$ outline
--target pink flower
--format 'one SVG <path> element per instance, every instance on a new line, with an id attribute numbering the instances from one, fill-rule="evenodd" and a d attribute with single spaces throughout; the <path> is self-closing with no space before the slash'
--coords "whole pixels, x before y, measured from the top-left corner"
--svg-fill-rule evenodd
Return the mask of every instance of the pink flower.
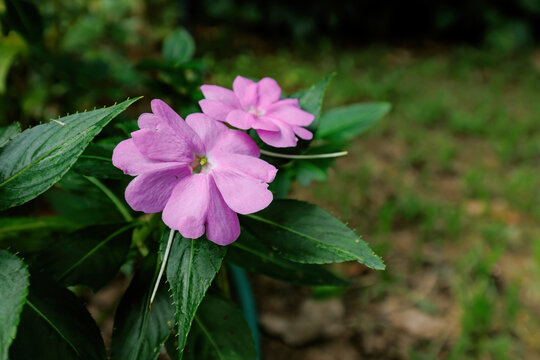
<path id="1" fill-rule="evenodd" d="M 240 129 L 255 129 L 260 138 L 266 143 L 275 147 L 295 147 L 297 142 L 297 136 L 308 141 L 313 137 L 312 133 L 304 128 L 313 122 L 314 116 L 300 108 L 297 99 L 281 99 L 281 90 L 277 82 L 270 78 L 263 78 L 258 83 L 238 75 L 233 83 L 233 91 L 214 85 L 204 85 L 200 87 L 205 97 L 199 103 L 203 112 L 207 115 L 215 119 L 229 124 Z"/>
<path id="2" fill-rule="evenodd" d="M 241 233 L 237 213 L 246 214 L 258 211 L 269 205 L 273 197 L 266 184 L 274 179 L 277 169 L 259 158 L 259 150 L 254 141 L 244 132 L 233 130 L 201 113 L 189 115 L 185 121 L 161 100 L 152 100 L 151 105 L 153 113 L 142 114 L 138 120 L 139 130 L 132 133 L 132 138 L 118 143 L 113 154 L 113 164 L 127 174 L 136 176 L 126 188 L 125 196 L 128 203 L 134 210 L 152 213 L 163 211 L 162 217 L 165 224 L 188 238 L 198 238 L 206 232 L 207 239 L 221 245 L 226 245 L 236 240 Z"/>

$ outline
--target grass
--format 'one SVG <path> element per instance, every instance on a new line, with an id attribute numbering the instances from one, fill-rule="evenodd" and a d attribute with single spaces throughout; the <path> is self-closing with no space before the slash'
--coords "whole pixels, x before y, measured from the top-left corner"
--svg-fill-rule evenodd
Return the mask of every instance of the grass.
<path id="1" fill-rule="evenodd" d="M 325 109 L 356 102 L 371 101 L 391 101 L 393 111 L 365 135 L 354 142 L 350 149 L 351 156 L 338 160 L 326 183 L 316 183 L 307 188 L 296 186 L 293 195 L 322 205 L 357 229 L 386 260 L 389 269 L 383 274 L 379 273 L 376 288 L 359 297 L 358 307 L 381 304 L 384 299 L 397 298 L 407 303 L 423 285 L 418 278 L 432 274 L 449 283 L 446 288 L 436 286 L 411 305 L 435 317 L 443 317 L 451 330 L 447 339 L 417 336 L 405 341 L 408 349 L 403 357 L 414 359 L 442 358 L 459 359 L 536 359 L 540 350 L 540 230 L 540 79 L 539 53 L 532 51 L 509 56 L 477 49 L 459 48 L 422 52 L 391 48 L 378 48 L 348 51 L 323 48 L 314 54 L 306 55 L 285 50 L 258 54 L 248 52 L 220 61 L 208 56 L 214 82 L 229 87 L 236 74 L 252 77 L 270 76 L 276 78 L 286 92 L 291 93 L 308 86 L 334 71 L 339 72 L 327 92 Z M 396 330 L 395 337 L 404 337 L 403 333 Z M 396 339 L 388 339 L 390 348 Z"/>

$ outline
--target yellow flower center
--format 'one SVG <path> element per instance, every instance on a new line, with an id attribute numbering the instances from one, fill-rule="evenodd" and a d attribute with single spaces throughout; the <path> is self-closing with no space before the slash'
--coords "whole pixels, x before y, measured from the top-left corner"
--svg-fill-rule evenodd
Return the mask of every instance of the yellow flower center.
<path id="1" fill-rule="evenodd" d="M 192 174 L 196 174 L 200 173 L 208 167 L 208 161 L 206 157 L 204 156 L 195 155 L 194 160 L 190 163 L 190 167 L 192 171 Z"/>

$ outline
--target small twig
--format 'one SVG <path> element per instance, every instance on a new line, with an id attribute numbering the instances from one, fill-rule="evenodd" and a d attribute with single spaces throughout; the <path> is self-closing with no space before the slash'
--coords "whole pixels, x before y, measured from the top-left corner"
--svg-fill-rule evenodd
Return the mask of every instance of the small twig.
<path id="1" fill-rule="evenodd" d="M 149 308 L 150 310 L 160 283 L 161 278 L 163 274 L 168 259 L 171 246 L 175 230 L 171 229 L 166 248 L 161 266 L 158 275 L 150 300 L 149 304 Z"/>

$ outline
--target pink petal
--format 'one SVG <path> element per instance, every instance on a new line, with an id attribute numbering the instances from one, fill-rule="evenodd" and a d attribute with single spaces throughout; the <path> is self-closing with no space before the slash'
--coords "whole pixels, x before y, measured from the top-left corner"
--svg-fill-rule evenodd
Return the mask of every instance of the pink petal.
<path id="1" fill-rule="evenodd" d="M 278 101 L 265 107 L 266 109 L 270 109 L 274 107 L 285 106 L 291 106 L 295 107 L 300 108 L 298 101 L 298 99 L 294 98 L 284 98 L 286 99 L 281 99 Z"/>
<path id="2" fill-rule="evenodd" d="M 205 225 L 210 198 L 209 195 L 209 182 L 210 178 L 204 174 L 194 174 L 184 178 L 175 186 L 163 212 L 162 218 L 165 224 L 172 229 L 178 230 L 183 237 L 190 238 L 198 238 L 204 234 L 205 230 Z"/>
<path id="3" fill-rule="evenodd" d="M 228 114 L 232 111 L 236 110 L 237 108 L 236 106 L 232 106 L 224 103 L 218 100 L 203 99 L 198 102 L 204 114 L 214 119 L 221 121 L 225 121 Z"/>
<path id="4" fill-rule="evenodd" d="M 261 130 L 275 131 L 279 131 L 280 128 L 275 124 L 274 123 L 272 119 L 265 117 L 259 117 L 254 119 L 256 120 L 253 122 L 251 127 L 254 129 Z"/>
<path id="5" fill-rule="evenodd" d="M 256 83 L 249 79 L 245 78 L 241 76 L 237 76 L 233 83 L 233 89 L 236 96 L 243 109 L 247 110 L 252 107 L 256 107 L 258 100 L 258 87 Z"/>
<path id="6" fill-rule="evenodd" d="M 161 119 L 161 118 L 154 114 L 148 113 L 144 113 L 139 116 L 138 121 L 138 125 L 140 129 L 144 129 L 145 128 L 154 130 L 158 128 L 160 124 L 165 122 L 166 121 Z"/>
<path id="7" fill-rule="evenodd" d="M 210 201 L 207 215 L 206 234 L 208 239 L 219 245 L 227 245 L 235 241 L 240 234 L 240 227 L 238 217 L 235 212 L 228 207 L 213 180 L 210 180 Z"/>
<path id="8" fill-rule="evenodd" d="M 243 110 L 233 110 L 227 115 L 226 120 L 227 123 L 237 128 L 242 129 L 250 129 L 252 125 L 255 120 L 255 116 L 252 115 Z"/>
<path id="9" fill-rule="evenodd" d="M 240 154 L 248 155 L 258 157 L 260 154 L 259 148 L 255 142 L 247 133 L 237 130 L 229 129 L 219 140 L 212 149 L 207 149 L 207 155 L 211 157 L 215 154 L 225 153 Z"/>
<path id="10" fill-rule="evenodd" d="M 179 181 L 190 174 L 190 169 L 185 166 L 178 166 L 144 173 L 138 176 L 130 182 L 125 191 L 125 197 L 128 204 L 136 211 L 142 211 L 146 213 L 155 213 L 163 210 L 174 188 Z"/>
<path id="11" fill-rule="evenodd" d="M 205 98 L 209 100 L 216 100 L 224 104 L 229 105 L 233 107 L 238 107 L 238 102 L 236 97 L 233 91 L 219 86 L 213 85 L 202 85 L 201 90 Z"/>
<path id="12" fill-rule="evenodd" d="M 237 76 L 233 82 L 233 90 L 234 92 L 237 97 L 242 96 L 244 96 L 246 91 L 248 87 L 255 83 L 255 82 L 247 78 L 241 76 Z"/>
<path id="13" fill-rule="evenodd" d="M 258 88 L 258 106 L 265 106 L 273 103 L 279 100 L 281 95 L 281 90 L 278 84 L 275 80 L 271 78 L 266 77 L 257 82 Z"/>
<path id="14" fill-rule="evenodd" d="M 266 108 L 265 116 L 274 119 L 278 119 L 288 124 L 302 126 L 306 126 L 312 123 L 314 119 L 313 115 L 299 108 L 291 106 L 278 106 L 274 105 L 274 106 Z"/>
<path id="15" fill-rule="evenodd" d="M 114 166 L 122 170 L 125 174 L 136 175 L 146 172 L 158 170 L 162 168 L 174 166 L 178 165 L 178 163 L 170 162 L 161 162 L 150 160 L 141 154 L 135 145 L 133 139 L 127 139 L 118 144 L 113 151 L 112 161 Z"/>
<path id="16" fill-rule="evenodd" d="M 207 153 L 224 134 L 229 129 L 224 124 L 216 121 L 212 119 L 204 114 L 200 113 L 196 113 L 189 115 L 186 119 L 186 123 L 192 128 L 202 141 Z"/>
<path id="17" fill-rule="evenodd" d="M 273 197 L 272 193 L 268 190 L 268 184 L 262 181 L 246 177 L 244 174 L 226 169 L 218 168 L 212 171 L 212 175 L 221 194 L 227 205 L 234 211 L 241 214 L 249 214 L 263 209 L 271 203 Z"/>
<path id="18" fill-rule="evenodd" d="M 164 102 L 158 99 L 151 100 L 151 107 L 154 114 L 165 120 L 167 124 L 176 134 L 188 139 L 191 139 L 192 144 L 197 148 L 201 148 L 200 138 L 199 140 L 193 131 L 177 113 Z"/>
<path id="19" fill-rule="evenodd" d="M 203 147 L 195 147 L 191 141 L 192 140 L 174 133 L 169 127 L 164 127 L 156 130 L 144 129 L 136 131 L 131 134 L 136 147 L 144 156 L 152 160 L 168 161 L 186 163 L 191 162 L 194 153 L 203 151 Z M 194 137 L 198 136 L 193 131 Z"/>
<path id="20" fill-rule="evenodd" d="M 220 171 L 223 169 L 234 172 L 254 180 L 258 180 L 269 183 L 273 181 L 278 170 L 273 166 L 265 161 L 256 157 L 246 155 L 234 154 L 220 154 L 215 156 L 212 158 L 214 166 Z"/>
<path id="21" fill-rule="evenodd" d="M 296 126 L 295 127 L 294 125 L 293 130 L 298 137 L 305 140 L 310 140 L 313 138 L 313 134 L 308 130 L 302 127 Z"/>
<path id="22" fill-rule="evenodd" d="M 257 133 L 263 142 L 274 147 L 282 148 L 283 147 L 294 147 L 297 143 L 297 139 L 290 125 L 274 119 L 274 123 L 281 129 L 279 131 L 275 131 L 257 130 Z"/>
<path id="23" fill-rule="evenodd" d="M 163 101 L 159 99 L 155 99 L 151 101 L 151 107 L 153 114 L 154 114 L 164 119 L 168 122 L 172 124 L 182 121 L 182 118 L 167 104 Z"/>

